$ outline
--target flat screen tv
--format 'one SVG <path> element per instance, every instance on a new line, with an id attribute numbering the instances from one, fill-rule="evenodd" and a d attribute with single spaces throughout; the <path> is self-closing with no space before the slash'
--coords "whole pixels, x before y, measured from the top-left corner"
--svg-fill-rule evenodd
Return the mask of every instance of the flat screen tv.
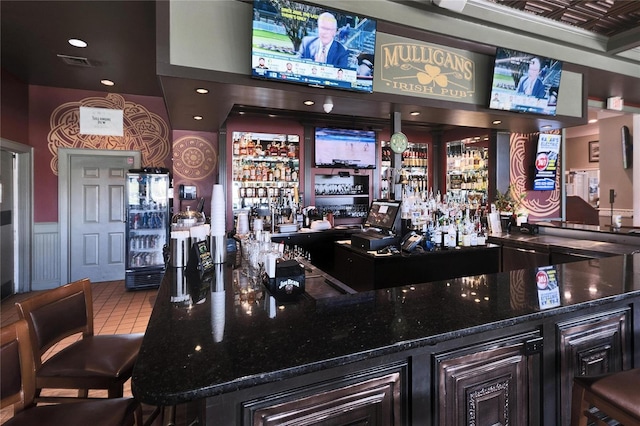
<path id="1" fill-rule="evenodd" d="M 549 58 L 504 48 L 497 48 L 493 72 L 491 95 L 489 107 L 491 109 L 555 116 L 558 98 L 562 66 L 562 62 Z"/>
<path id="2" fill-rule="evenodd" d="M 623 163 L 623 168 L 626 169 L 631 168 L 633 164 L 633 144 L 631 138 L 630 131 L 628 126 L 622 126 L 621 129 L 622 153 Z"/>
<path id="3" fill-rule="evenodd" d="M 393 232 L 398 218 L 401 206 L 401 200 L 374 200 L 371 205 L 364 223 L 364 227 L 368 229 L 376 229 L 384 233 L 389 232 Z"/>
<path id="4" fill-rule="evenodd" d="M 555 190 L 556 184 L 556 173 L 558 169 L 558 161 L 560 149 L 561 135 L 555 134 L 539 134 L 535 163 L 533 186 L 533 190 Z"/>
<path id="5" fill-rule="evenodd" d="M 375 168 L 376 164 L 376 135 L 375 131 L 331 128 L 315 128 L 315 167 L 345 168 L 366 169 Z"/>
<path id="6" fill-rule="evenodd" d="M 373 85 L 373 74 L 376 31 L 376 20 L 363 16 L 293 1 L 263 0 L 254 0 L 253 7 L 252 34 L 252 76 L 257 78 L 296 83 L 320 87 L 336 88 L 371 93 Z"/>

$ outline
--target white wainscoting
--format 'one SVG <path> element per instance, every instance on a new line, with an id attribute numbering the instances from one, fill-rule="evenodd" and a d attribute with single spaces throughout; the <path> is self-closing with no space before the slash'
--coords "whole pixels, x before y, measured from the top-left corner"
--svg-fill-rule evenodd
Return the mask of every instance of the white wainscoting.
<path id="1" fill-rule="evenodd" d="M 61 271 L 60 273 L 61 259 L 60 254 L 61 246 L 58 223 L 48 222 L 34 223 L 33 249 L 32 258 L 32 275 L 31 290 L 42 290 L 49 289 L 61 286 Z"/>

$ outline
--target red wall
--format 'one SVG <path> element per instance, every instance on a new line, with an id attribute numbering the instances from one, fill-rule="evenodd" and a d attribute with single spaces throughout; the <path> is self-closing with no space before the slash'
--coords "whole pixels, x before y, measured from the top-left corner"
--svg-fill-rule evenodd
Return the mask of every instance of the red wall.
<path id="1" fill-rule="evenodd" d="M 94 136 L 89 138 L 79 136 L 79 123 L 71 121 L 62 121 L 60 115 L 54 116 L 54 112 L 68 111 L 67 119 L 71 120 L 80 103 L 87 106 L 94 106 L 98 103 L 103 102 L 105 107 L 114 107 L 107 99 L 109 93 L 64 89 L 40 86 L 29 86 L 28 106 L 29 128 L 29 143 L 34 149 L 34 222 L 56 222 L 58 218 L 57 148 L 61 146 L 72 148 L 139 150 L 143 152 L 143 166 L 148 165 L 170 167 L 170 133 L 168 129 L 168 118 L 162 98 L 143 96 L 114 94 L 117 100 L 124 99 L 125 122 L 143 120 L 158 124 L 157 128 L 146 130 L 150 136 L 137 138 Z M 145 156 L 156 160 L 154 164 L 144 164 Z M 151 118 L 159 120 L 154 122 Z"/>
<path id="2" fill-rule="evenodd" d="M 205 213 L 209 211 L 212 186 L 219 181 L 219 144 L 223 143 L 230 146 L 233 131 L 298 134 L 304 147 L 304 126 L 296 121 L 264 117 L 230 117 L 227 123 L 227 139 L 219 142 L 217 133 L 167 130 L 169 121 L 162 98 L 142 96 L 113 94 L 124 103 L 137 106 L 135 111 L 125 111 L 125 118 L 144 119 L 154 115 L 160 126 L 150 138 L 120 146 L 118 138 L 100 140 L 75 137 L 69 129 L 78 123 L 63 123 L 68 127 L 64 132 L 55 127 L 61 124 L 55 120 L 54 111 L 66 108 L 71 110 L 89 99 L 103 100 L 111 95 L 106 92 L 94 92 L 38 86 L 28 86 L 6 71 L 2 69 L 2 118 L 0 132 L 2 138 L 32 146 L 34 150 L 34 222 L 56 222 L 58 218 L 58 186 L 56 152 L 61 143 L 55 136 L 61 134 L 65 135 L 62 145 L 74 148 L 124 149 L 139 150 L 143 152 L 143 165 L 168 167 L 173 173 L 175 191 L 181 184 L 196 185 L 199 197 L 205 196 Z M 524 204 L 530 214 L 530 219 L 560 217 L 560 175 L 556 191 L 530 191 L 531 166 L 535 155 L 537 135 L 513 135 L 511 137 L 511 152 L 510 175 L 516 191 L 527 193 Z M 433 183 L 432 168 L 434 155 L 431 135 L 428 131 L 406 130 L 410 142 L 429 144 L 429 180 Z M 443 142 L 455 140 L 478 135 L 479 129 L 463 129 L 443 133 Z M 197 151 L 197 162 L 185 161 L 185 142 Z M 378 132 L 378 140 L 388 140 L 390 133 L 389 127 Z M 179 210 L 179 201 L 176 193 L 174 209 Z M 227 167 L 227 181 L 231 182 L 231 169 Z M 153 159 L 153 164 L 145 163 L 145 158 Z M 301 151 L 301 164 L 304 164 L 304 153 Z"/>
<path id="3" fill-rule="evenodd" d="M 559 157 L 556 175 L 556 189 L 553 191 L 531 191 L 533 178 L 535 157 L 536 157 L 538 133 L 531 134 L 511 134 L 510 139 L 510 165 L 509 163 L 511 188 L 514 196 L 523 193 L 527 193 L 523 201 L 523 207 L 527 210 L 529 215 L 528 220 L 532 221 L 551 218 L 561 218 L 560 204 L 561 188 L 562 183 L 561 168 L 562 156 Z"/>
<path id="4" fill-rule="evenodd" d="M 211 198 L 213 185 L 219 182 L 220 159 L 219 152 L 218 133 L 177 130 L 173 132 L 172 153 L 172 162 L 174 193 L 174 213 L 186 210 L 187 205 L 194 211 L 200 197 L 205 197 L 204 211 L 206 216 L 210 216 Z M 179 185 L 190 185 L 196 187 L 197 200 L 179 200 Z"/>
<path id="5" fill-rule="evenodd" d="M 16 142 L 27 145 L 29 143 L 28 132 L 28 85 L 22 82 L 10 73 L 2 69 L 1 72 L 1 98 L 0 109 L 2 112 L 0 126 L 0 137 Z"/>

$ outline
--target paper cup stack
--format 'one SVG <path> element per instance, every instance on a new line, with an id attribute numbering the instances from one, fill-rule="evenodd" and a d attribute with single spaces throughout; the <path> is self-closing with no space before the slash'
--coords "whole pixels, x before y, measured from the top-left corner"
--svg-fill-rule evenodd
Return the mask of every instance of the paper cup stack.
<path id="1" fill-rule="evenodd" d="M 223 265 L 215 265 L 215 282 L 212 288 L 211 299 L 211 313 L 212 333 L 215 342 L 220 342 L 223 340 L 225 324 L 225 298 L 223 270 Z"/>
<path id="2" fill-rule="evenodd" d="M 214 263 L 224 263 L 226 255 L 226 240 L 225 235 L 226 217 L 226 211 L 225 196 L 223 186 L 219 184 L 213 185 L 211 204 L 211 215 L 210 219 L 211 223 L 211 231 L 210 250 Z"/>

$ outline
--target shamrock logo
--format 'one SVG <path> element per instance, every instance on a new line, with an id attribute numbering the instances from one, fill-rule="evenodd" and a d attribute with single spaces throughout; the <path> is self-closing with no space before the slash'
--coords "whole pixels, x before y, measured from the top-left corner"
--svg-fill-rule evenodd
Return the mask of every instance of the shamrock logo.
<path id="1" fill-rule="evenodd" d="M 447 76 L 441 73 L 441 68 L 437 66 L 426 64 L 424 67 L 425 72 L 419 71 L 417 74 L 418 81 L 422 84 L 430 84 L 434 82 L 441 87 L 446 87 L 448 84 L 448 80 Z"/>

